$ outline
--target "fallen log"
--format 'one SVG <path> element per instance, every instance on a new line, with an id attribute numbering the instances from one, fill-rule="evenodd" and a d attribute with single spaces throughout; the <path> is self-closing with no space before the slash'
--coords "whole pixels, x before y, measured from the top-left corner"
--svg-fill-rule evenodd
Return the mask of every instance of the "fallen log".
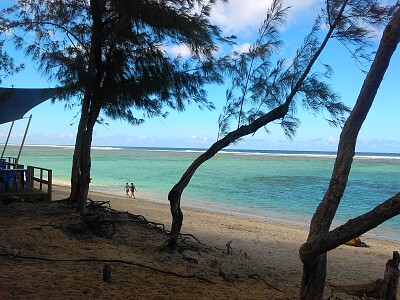
<path id="1" fill-rule="evenodd" d="M 397 288 L 398 288 L 400 272 L 399 268 L 400 260 L 400 256 L 398 251 L 393 251 L 393 258 L 388 260 L 384 274 L 384 278 L 380 279 L 370 282 L 361 284 L 347 285 L 338 285 L 330 284 L 332 288 L 337 291 L 347 293 L 347 294 L 359 297 L 366 297 L 374 299 L 396 300 Z"/>

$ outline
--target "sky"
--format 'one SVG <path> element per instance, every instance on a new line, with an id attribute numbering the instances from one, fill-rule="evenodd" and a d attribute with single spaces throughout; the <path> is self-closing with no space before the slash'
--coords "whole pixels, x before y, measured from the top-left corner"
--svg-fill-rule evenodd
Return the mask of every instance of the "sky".
<path id="1" fill-rule="evenodd" d="M 143 125 L 133 126 L 121 121 L 108 121 L 109 125 L 96 125 L 93 140 L 93 146 L 163 147 L 192 148 L 207 148 L 215 142 L 218 129 L 217 121 L 225 100 L 226 85 L 213 85 L 207 87 L 209 100 L 215 103 L 216 109 L 212 111 L 200 110 L 196 105 L 188 106 L 186 110 L 180 113 L 172 111 L 166 119 L 161 118 L 147 119 Z M 360 152 L 373 152 L 400 153 L 400 124 L 399 120 L 400 108 L 400 86 L 399 82 L 400 54 L 398 50 L 393 57 L 370 112 L 360 132 L 356 150 Z M 295 137 L 291 141 L 286 138 L 280 126 L 273 124 L 268 126 L 269 133 L 261 129 L 254 135 L 245 138 L 229 148 L 271 150 L 336 151 L 341 129 L 330 127 L 322 114 L 314 115 L 299 108 L 297 116 L 302 121 Z M 32 113 L 32 120 L 25 144 L 54 145 L 74 145 L 79 117 L 79 108 L 66 109 L 63 102 L 46 101 L 27 113 L 26 118 Z M 238 38 L 235 49 L 243 49 L 254 41 L 259 27 L 272 0 L 230 0 L 228 4 L 218 4 L 213 10 L 211 16 L 212 22 L 220 26 L 225 34 L 235 34 Z M 339 94 L 346 105 L 353 107 L 363 83 L 365 76 L 343 46 L 336 42 L 331 42 L 320 57 L 319 63 L 329 63 L 335 72 L 329 83 L 335 92 Z M 319 0 L 285 1 L 284 5 L 291 6 L 286 24 L 281 28 L 284 44 L 281 55 L 289 59 L 310 29 L 313 20 L 320 10 L 322 2 Z M 38 72 L 34 63 L 9 45 L 8 52 L 19 62 L 25 63 L 26 67 L 22 72 L 4 79 L 1 86 L 23 88 L 46 87 L 55 86 Z M 27 124 L 27 118 L 15 121 L 10 143 L 20 144 Z M 0 144 L 5 142 L 11 123 L 0 125 Z M 14 1 L 12 0 L 1 0 L 0 9 Z M 178 50 L 185 54 L 181 46 L 168 50 L 172 52 Z M 376 40 L 375 51 L 379 39 L 379 35 Z"/>

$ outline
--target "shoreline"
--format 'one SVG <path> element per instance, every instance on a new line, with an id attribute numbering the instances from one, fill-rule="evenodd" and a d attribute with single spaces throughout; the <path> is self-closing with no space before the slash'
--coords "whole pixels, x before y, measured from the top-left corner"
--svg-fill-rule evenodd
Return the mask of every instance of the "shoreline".
<path id="1" fill-rule="evenodd" d="M 251 220 L 256 220 L 270 222 L 285 225 L 293 225 L 303 227 L 308 233 L 311 216 L 289 215 L 285 215 L 275 212 L 271 213 L 257 214 L 257 210 L 245 209 L 238 210 L 236 207 L 232 207 L 233 210 L 225 209 L 220 205 L 214 205 L 210 203 L 200 201 L 200 204 L 199 202 L 189 198 L 183 198 L 184 203 L 181 203 L 181 208 L 188 209 L 192 209 L 207 212 L 214 213 Z M 363 235 L 364 237 L 386 240 L 396 242 L 400 242 L 400 234 L 390 228 L 381 226 L 373 229 Z M 137 192 L 137 199 L 148 201 L 158 204 L 169 205 L 167 198 L 163 199 L 162 196 L 154 193 L 142 192 Z M 109 189 L 106 187 L 93 185 L 94 188 L 101 188 L 97 191 L 91 189 L 90 192 L 93 193 L 105 195 L 109 195 L 115 197 L 125 198 L 123 192 L 120 192 L 116 189 Z M 54 186 L 63 189 L 69 189 L 69 185 L 65 182 L 55 180 Z M 332 229 L 341 225 L 338 221 L 334 220 Z"/>
<path id="2" fill-rule="evenodd" d="M 296 225 L 301 227 L 308 231 L 310 222 L 312 216 L 300 215 L 286 215 L 276 212 L 262 212 L 262 214 L 258 213 L 255 209 L 242 209 L 235 207 L 231 209 L 227 206 L 213 204 L 201 201 L 197 201 L 189 198 L 183 198 L 183 203 L 181 203 L 181 208 L 188 209 L 196 209 L 207 212 L 213 213 L 213 212 L 234 217 L 244 218 L 269 222 L 280 224 Z M 366 237 L 387 240 L 396 242 L 400 242 L 400 236 L 399 232 L 389 227 L 384 227 L 380 226 L 371 230 L 363 235 Z M 140 196 L 135 198 L 156 203 L 169 205 L 168 199 L 159 194 L 146 192 L 136 192 L 136 194 Z M 91 185 L 90 192 L 124 198 L 124 192 L 120 191 L 117 189 L 112 189 L 99 185 Z M 67 182 L 55 179 L 53 182 L 55 187 L 65 188 L 69 189 L 69 186 Z M 332 229 L 341 225 L 340 221 L 334 220 L 333 222 Z"/>

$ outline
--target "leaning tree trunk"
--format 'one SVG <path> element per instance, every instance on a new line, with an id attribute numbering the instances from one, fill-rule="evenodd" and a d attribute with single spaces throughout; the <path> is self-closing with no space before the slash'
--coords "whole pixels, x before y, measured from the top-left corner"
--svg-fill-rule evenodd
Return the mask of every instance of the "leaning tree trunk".
<path id="1" fill-rule="evenodd" d="M 231 132 L 222 139 L 216 142 L 205 152 L 198 157 L 189 167 L 178 182 L 168 194 L 168 200 L 170 201 L 170 205 L 172 220 L 171 232 L 169 238 L 166 242 L 165 247 L 172 249 L 175 248 L 178 240 L 182 225 L 183 219 L 183 214 L 180 208 L 180 204 L 181 196 L 184 190 L 189 183 L 192 177 L 196 171 L 203 163 L 211 158 L 222 149 L 228 146 L 229 144 L 242 137 L 255 132 L 260 128 L 273 121 L 283 118 L 288 113 L 288 103 L 286 103 L 274 109 L 267 114 L 255 121 L 249 125 L 242 126 L 236 130 Z"/>
<path id="2" fill-rule="evenodd" d="M 318 207 L 312 219 L 307 243 L 311 243 L 328 234 L 329 230 L 345 189 L 353 158 L 358 134 L 373 102 L 381 82 L 390 62 L 390 60 L 400 40 L 400 8 L 386 27 L 383 34 L 379 47 L 372 65 L 363 85 L 356 103 L 343 128 L 340 138 L 337 155 L 332 175 L 328 189 L 321 203 Z M 326 244 L 317 242 L 313 244 L 317 253 L 322 253 L 317 256 L 304 258 L 303 247 L 300 251 L 300 257 L 303 262 L 303 271 L 300 295 L 300 299 L 322 299 L 326 273 L 326 261 L 320 257 L 326 255 L 326 253 L 319 252 L 317 248 L 322 248 Z"/>

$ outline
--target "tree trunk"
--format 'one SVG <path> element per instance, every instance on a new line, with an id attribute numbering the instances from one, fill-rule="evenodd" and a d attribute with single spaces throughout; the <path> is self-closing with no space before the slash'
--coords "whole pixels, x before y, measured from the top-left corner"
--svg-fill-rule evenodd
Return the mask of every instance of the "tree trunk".
<path id="1" fill-rule="evenodd" d="M 72 167 L 71 174 L 71 192 L 68 200 L 73 203 L 77 203 L 78 201 L 79 192 L 81 181 L 80 182 L 81 175 L 80 156 L 82 151 L 83 139 L 84 132 L 87 127 L 87 123 L 88 119 L 90 99 L 89 96 L 85 95 L 83 100 L 80 119 L 78 127 L 75 145 L 73 157 Z"/>
<path id="2" fill-rule="evenodd" d="M 343 128 L 340 138 L 337 155 L 330 183 L 327 191 L 321 203 L 318 207 L 311 221 L 309 235 L 306 243 L 313 244 L 313 248 L 314 255 L 322 255 L 321 249 L 326 247 L 325 243 L 320 242 L 321 238 L 327 235 L 347 184 L 348 177 L 355 151 L 355 147 L 359 131 L 369 111 L 384 75 L 388 67 L 392 56 L 400 39 L 400 8 L 394 16 L 385 29 L 377 52 L 368 74 L 364 82 L 356 103 Z M 320 283 L 321 280 L 325 281 L 325 278 L 319 278 L 310 273 L 314 270 L 326 269 L 326 263 L 318 259 L 319 256 L 310 257 L 301 252 L 308 248 L 303 245 L 300 251 L 300 257 L 304 263 L 303 272 L 303 278 L 301 288 L 301 299 L 321 299 L 325 285 Z M 313 290 L 316 288 L 320 289 L 317 291 Z M 316 298 L 317 294 L 321 297 Z"/>
<path id="3" fill-rule="evenodd" d="M 98 101 L 92 99 L 91 104 L 89 111 L 87 126 L 87 130 L 83 132 L 81 141 L 82 141 L 81 149 L 80 154 L 80 163 L 79 161 L 80 169 L 80 182 L 79 187 L 77 209 L 81 215 L 86 213 L 86 205 L 88 197 L 89 188 L 91 180 L 91 147 L 94 127 L 99 115 L 101 108 Z M 99 88 L 95 95 L 99 95 L 101 89 Z"/>
<path id="4" fill-rule="evenodd" d="M 80 177 L 80 182 L 78 194 L 78 205 L 77 209 L 81 215 L 86 213 L 86 205 L 88 197 L 89 187 L 91 179 L 90 177 L 91 163 L 91 152 L 92 130 L 87 130 L 83 133 L 82 140 L 82 145 L 80 157 L 80 168 L 81 172 Z"/>
<path id="5" fill-rule="evenodd" d="M 392 300 L 396 300 L 397 288 L 398 288 L 400 272 L 399 267 L 400 261 L 400 257 L 399 252 L 395 251 L 393 253 L 393 259 L 389 259 L 386 265 L 386 269 L 385 270 L 383 284 L 380 299 Z"/>
<path id="6" fill-rule="evenodd" d="M 170 207 L 172 217 L 172 221 L 171 230 L 168 240 L 166 242 L 165 247 L 172 249 L 176 247 L 179 237 L 181 230 L 181 229 L 183 222 L 183 213 L 180 207 L 181 193 L 178 192 L 174 190 L 173 190 L 169 192 L 168 198 L 170 202 Z"/>
<path id="7" fill-rule="evenodd" d="M 325 253 L 312 259 L 303 265 L 303 270 L 301 286 L 300 295 L 300 300 L 311 299 L 322 299 L 323 295 L 325 282 L 326 278 L 327 254 Z"/>
<path id="8" fill-rule="evenodd" d="M 105 1 L 101 0 L 90 0 L 90 5 L 93 21 L 88 70 L 85 86 L 85 93 L 82 105 L 81 117 L 78 130 L 73 160 L 73 164 L 71 178 L 71 200 L 77 203 L 77 210 L 83 214 L 86 209 L 86 203 L 91 179 L 90 178 L 91 159 L 90 157 L 93 128 L 97 120 L 101 108 L 100 101 L 102 80 L 104 73 L 102 67 L 102 23 L 101 19 L 104 8 Z"/>

